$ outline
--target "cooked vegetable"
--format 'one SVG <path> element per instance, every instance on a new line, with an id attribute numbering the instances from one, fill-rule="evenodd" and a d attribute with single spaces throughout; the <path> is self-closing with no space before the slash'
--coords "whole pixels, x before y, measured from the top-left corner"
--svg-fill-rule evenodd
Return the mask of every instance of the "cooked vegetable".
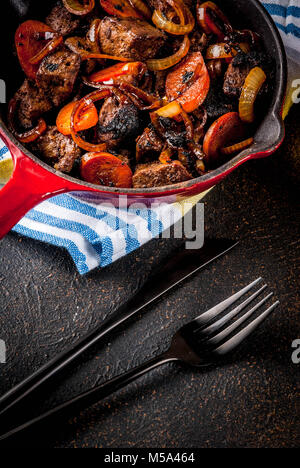
<path id="1" fill-rule="evenodd" d="M 231 58 L 238 54 L 240 50 L 246 53 L 250 52 L 250 47 L 248 43 L 239 43 L 237 49 L 235 49 L 233 45 L 231 48 L 228 44 L 224 43 L 220 43 L 211 45 L 207 48 L 206 55 L 206 59 L 220 59 Z"/>
<path id="2" fill-rule="evenodd" d="M 172 150 L 169 148 L 165 148 L 161 153 L 159 157 L 159 161 L 164 164 L 167 164 L 172 163 Z"/>
<path id="3" fill-rule="evenodd" d="M 95 0 L 62 0 L 65 7 L 69 12 L 75 15 L 82 16 L 86 15 L 92 11 L 94 9 L 95 5 Z"/>
<path id="4" fill-rule="evenodd" d="M 147 61 L 147 66 L 149 70 L 155 71 L 164 70 L 169 68 L 175 65 L 181 61 L 187 54 L 189 50 L 190 46 L 190 42 L 188 37 L 186 34 L 182 43 L 181 46 L 177 52 L 173 55 L 166 58 L 160 59 L 151 59 Z"/>
<path id="5" fill-rule="evenodd" d="M 56 33 L 47 25 L 39 21 L 29 20 L 21 24 L 18 28 L 15 34 L 15 44 L 20 64 L 28 78 L 35 80 L 36 74 L 39 67 L 39 55 L 40 53 L 42 59 L 48 52 L 47 47 L 53 47 L 53 44 L 59 45 Z M 34 58 L 34 63 L 30 62 Z M 59 37 L 59 43 L 61 40 Z"/>
<path id="6" fill-rule="evenodd" d="M 132 101 L 137 108 L 141 110 L 151 110 L 159 108 L 161 105 L 161 100 L 157 99 L 157 97 L 149 94 L 142 90 L 126 82 L 121 82 L 118 86 L 120 90 L 124 92 Z"/>
<path id="7" fill-rule="evenodd" d="M 127 18 L 138 18 L 143 19 L 143 14 L 138 11 L 130 5 L 129 1 L 125 0 L 100 0 L 100 4 L 101 6 L 109 15 L 113 15 L 118 17 Z"/>
<path id="8" fill-rule="evenodd" d="M 240 152 L 241 151 L 247 148 L 252 145 L 252 144 L 254 140 L 252 137 L 245 140 L 235 144 L 221 149 L 221 153 L 225 155 L 229 155 Z"/>
<path id="9" fill-rule="evenodd" d="M 210 1 L 202 3 L 198 0 L 196 10 L 196 14 L 199 25 L 200 25 L 205 33 L 210 34 L 212 33 L 216 35 L 220 41 L 223 41 L 225 35 L 232 31 L 232 28 L 227 18 L 222 11 L 218 8 L 216 4 Z"/>
<path id="10" fill-rule="evenodd" d="M 150 8 L 147 5 L 144 1 L 140 0 L 129 0 L 129 2 L 135 10 L 139 11 L 146 19 L 150 20 L 152 15 Z"/>
<path id="11" fill-rule="evenodd" d="M 252 123 L 254 120 L 254 105 L 257 95 L 259 92 L 266 79 L 266 76 L 263 70 L 259 67 L 256 67 L 251 70 L 246 78 L 241 94 L 239 101 L 239 113 L 241 120 L 248 123 Z"/>
<path id="12" fill-rule="evenodd" d="M 101 20 L 97 18 L 97 19 L 93 20 L 86 36 L 86 40 L 88 45 L 91 50 L 91 52 L 96 54 L 100 54 L 101 52 L 99 44 L 99 29 L 101 24 Z"/>
<path id="13" fill-rule="evenodd" d="M 165 0 L 169 5 L 174 8 L 176 14 L 180 20 L 180 24 L 177 24 L 169 20 L 165 17 L 164 13 L 158 10 L 154 11 L 152 18 L 153 23 L 159 28 L 171 34 L 177 35 L 181 35 L 188 34 L 193 30 L 195 25 L 195 21 L 193 16 L 190 11 L 187 7 L 182 0 Z M 186 24 L 185 18 L 187 18 L 187 22 Z"/>
<path id="14" fill-rule="evenodd" d="M 132 172 L 129 166 L 127 165 L 115 156 L 104 152 L 89 152 L 84 155 L 81 160 L 80 172 L 83 179 L 89 183 L 113 187 L 130 188 L 132 185 Z"/>
<path id="15" fill-rule="evenodd" d="M 55 50 L 58 46 L 62 44 L 63 40 L 63 36 L 59 36 L 49 41 L 45 47 L 33 57 L 29 60 L 30 64 L 37 64 L 42 61 L 42 59 Z"/>
<path id="16" fill-rule="evenodd" d="M 9 103 L 8 110 L 8 124 L 9 128 L 17 139 L 22 143 L 30 143 L 34 141 L 39 138 L 39 136 L 43 134 L 47 130 L 47 125 L 44 119 L 40 118 L 38 121 L 37 126 L 23 133 L 19 133 L 16 129 L 15 124 L 15 120 L 16 108 L 18 104 L 17 100 L 13 98 Z"/>
<path id="17" fill-rule="evenodd" d="M 221 149 L 237 141 L 240 141 L 245 135 L 245 127 L 242 121 L 241 121 L 237 112 L 231 112 L 222 116 L 213 123 L 205 135 L 203 143 L 203 149 L 205 156 L 205 161 L 211 165 L 215 165 L 218 161 L 221 155 Z"/>
<path id="18" fill-rule="evenodd" d="M 181 113 L 182 109 L 180 105 L 177 101 L 174 101 L 157 110 L 156 112 L 160 117 L 169 118 L 175 117 Z"/>
<path id="19" fill-rule="evenodd" d="M 121 57 L 117 56 L 113 56 L 105 54 L 99 53 L 95 53 L 88 50 L 82 48 L 81 45 L 82 45 L 79 41 L 80 38 L 76 37 L 70 37 L 72 38 L 68 38 L 65 42 L 68 47 L 73 51 L 80 55 L 81 59 L 81 60 L 96 59 L 107 59 L 111 60 L 127 62 L 130 61 L 130 58 Z"/>
<path id="20" fill-rule="evenodd" d="M 88 82 L 95 84 L 99 83 L 110 84 L 114 84 L 114 81 L 122 76 L 126 75 L 130 75 L 140 77 L 146 72 L 146 66 L 141 62 L 129 62 L 124 64 L 123 63 L 119 63 L 107 68 L 94 73 L 88 77 Z"/>
<path id="21" fill-rule="evenodd" d="M 191 112 L 198 108 L 204 101 L 209 90 L 210 82 L 210 78 L 201 52 L 195 52 L 191 54 L 168 74 L 166 81 L 166 94 L 169 100 L 176 100 L 182 107 L 184 111 Z"/>
<path id="22" fill-rule="evenodd" d="M 89 129 L 98 124 L 98 114 L 95 105 L 92 103 L 83 109 L 79 116 L 77 115 L 76 121 L 74 123 L 74 130 L 77 132 Z M 62 108 L 59 113 L 56 120 L 56 124 L 59 132 L 65 135 L 71 135 L 71 118 L 76 102 L 71 102 Z"/>

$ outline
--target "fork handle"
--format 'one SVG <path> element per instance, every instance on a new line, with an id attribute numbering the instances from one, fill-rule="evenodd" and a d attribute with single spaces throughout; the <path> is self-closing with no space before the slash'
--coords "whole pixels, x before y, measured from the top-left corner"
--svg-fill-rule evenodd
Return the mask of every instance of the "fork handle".
<path id="1" fill-rule="evenodd" d="M 2 435 L 0 435 L 0 442 L 10 438 L 29 428 L 50 420 L 56 416 L 74 416 L 74 412 L 92 405 L 105 398 L 120 389 L 124 387 L 148 372 L 166 363 L 179 360 L 167 352 L 153 358 L 145 363 L 117 376 L 110 380 L 85 392 L 84 392 L 69 400 L 30 420 Z"/>

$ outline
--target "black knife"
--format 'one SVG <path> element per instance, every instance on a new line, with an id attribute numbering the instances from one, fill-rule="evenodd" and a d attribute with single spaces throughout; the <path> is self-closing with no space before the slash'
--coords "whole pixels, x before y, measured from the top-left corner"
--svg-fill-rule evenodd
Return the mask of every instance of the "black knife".
<path id="1" fill-rule="evenodd" d="M 112 316 L 107 319 L 100 325 L 83 337 L 76 343 L 59 354 L 24 380 L 0 397 L 0 417 L 13 408 L 27 396 L 60 372 L 67 366 L 93 345 L 100 342 L 106 336 L 161 297 L 167 292 L 179 285 L 185 280 L 231 250 L 239 242 L 223 239 L 217 240 L 206 240 L 204 245 L 201 249 L 187 250 L 181 250 L 175 254 L 166 262 L 164 266 L 160 267 L 142 287 L 137 292 L 135 296 L 115 311 Z"/>

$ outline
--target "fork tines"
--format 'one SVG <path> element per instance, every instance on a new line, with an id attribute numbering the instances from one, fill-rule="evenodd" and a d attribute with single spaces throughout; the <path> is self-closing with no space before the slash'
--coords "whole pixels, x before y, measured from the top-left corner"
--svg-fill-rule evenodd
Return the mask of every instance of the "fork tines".
<path id="1" fill-rule="evenodd" d="M 279 305 L 279 300 L 263 311 L 247 325 L 242 328 L 239 332 L 231 336 L 233 332 L 237 329 L 245 322 L 264 304 L 273 296 L 273 291 L 267 295 L 239 318 L 224 328 L 223 327 L 241 312 L 267 288 L 266 283 L 240 304 L 223 316 L 221 314 L 245 294 L 257 285 L 263 278 L 258 278 L 241 290 L 202 314 L 196 319 L 197 327 L 194 329 L 195 339 L 205 342 L 205 346 L 211 349 L 215 354 L 220 355 L 226 354 L 237 346 L 261 324 L 265 318 Z"/>

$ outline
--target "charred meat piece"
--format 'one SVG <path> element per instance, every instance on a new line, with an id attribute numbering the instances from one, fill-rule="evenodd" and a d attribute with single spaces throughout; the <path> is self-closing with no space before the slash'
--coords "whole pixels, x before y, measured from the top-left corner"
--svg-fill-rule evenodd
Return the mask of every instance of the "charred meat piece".
<path id="1" fill-rule="evenodd" d="M 229 96 L 225 95 L 222 89 L 222 85 L 216 84 L 212 87 L 211 87 L 205 100 L 203 105 L 207 112 L 208 118 L 214 120 L 226 113 L 231 112 L 236 110 L 237 104 L 236 102 L 232 100 Z"/>
<path id="2" fill-rule="evenodd" d="M 154 129 L 150 126 L 145 129 L 142 135 L 137 138 L 136 143 L 136 161 L 140 161 L 144 155 L 156 155 L 162 151 L 164 146 L 164 142 L 162 140 L 157 134 Z"/>
<path id="3" fill-rule="evenodd" d="M 101 22 L 100 29 L 100 40 L 102 52 L 106 54 L 131 58 L 135 60 L 143 61 L 155 57 L 158 51 L 164 43 L 166 38 L 165 34 L 161 31 L 155 28 L 146 22 L 142 20 L 130 18 L 126 18 L 122 19 L 113 17 L 104 17 Z"/>
<path id="4" fill-rule="evenodd" d="M 38 152 L 43 160 L 44 160 L 51 164 L 56 170 L 68 173 L 72 170 L 75 160 L 81 156 L 81 150 L 73 141 L 71 137 L 63 135 L 58 131 L 56 126 L 49 126 L 46 132 L 37 139 L 31 146 L 32 150 Z"/>
<path id="5" fill-rule="evenodd" d="M 138 134 L 140 123 L 138 109 L 130 102 L 123 105 L 119 104 L 117 100 L 113 97 L 109 97 L 105 101 L 100 111 L 99 116 L 98 134 L 101 141 L 110 142 L 115 142 L 117 146 L 124 138 L 134 138 Z"/>
<path id="6" fill-rule="evenodd" d="M 169 118 L 165 118 L 159 117 L 160 131 L 161 131 L 160 135 L 165 139 L 169 147 L 173 149 L 184 148 L 186 145 L 186 129 L 181 123 L 177 123 L 174 119 Z"/>
<path id="7" fill-rule="evenodd" d="M 259 52 L 252 51 L 248 54 L 240 53 L 236 55 L 228 67 L 225 77 L 223 89 L 226 95 L 235 97 L 239 97 L 245 80 L 251 69 L 257 66 L 261 67 L 268 76 L 270 75 L 270 71 L 272 68 L 272 63 L 270 58 L 266 54 Z"/>
<path id="8" fill-rule="evenodd" d="M 15 97 L 18 103 L 17 110 L 16 119 L 16 123 L 25 129 L 28 129 L 33 127 L 36 120 L 45 113 L 52 109 L 53 105 L 47 97 L 45 93 L 41 90 L 33 83 L 26 79 L 20 89 L 16 93 Z"/>
<path id="9" fill-rule="evenodd" d="M 72 15 L 63 5 L 60 0 L 53 8 L 48 16 L 45 21 L 47 25 L 49 25 L 53 30 L 57 32 L 61 35 L 69 35 L 73 33 L 78 27 L 80 23 L 80 19 L 76 15 Z"/>
<path id="10" fill-rule="evenodd" d="M 178 161 L 172 161 L 171 163 L 163 164 L 156 162 L 146 164 L 142 164 L 138 166 L 135 173 L 133 177 L 133 188 L 148 188 L 160 186 L 164 186 L 182 182 L 191 179 L 192 177 L 185 167 Z"/>
<path id="11" fill-rule="evenodd" d="M 37 84 L 45 93 L 52 102 L 54 106 L 58 106 L 65 102 L 68 97 L 72 94 L 73 88 L 79 72 L 81 61 L 79 55 L 76 54 L 66 49 L 61 49 L 44 58 L 39 67 L 37 74 Z"/>

